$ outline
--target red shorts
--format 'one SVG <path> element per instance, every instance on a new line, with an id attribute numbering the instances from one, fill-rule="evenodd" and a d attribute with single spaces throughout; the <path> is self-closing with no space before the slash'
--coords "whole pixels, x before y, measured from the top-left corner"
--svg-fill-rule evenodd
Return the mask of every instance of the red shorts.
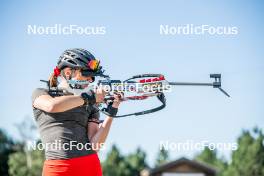
<path id="1" fill-rule="evenodd" d="M 44 162 L 43 171 L 42 175 L 45 176 L 93 176 L 102 176 L 102 171 L 100 163 L 100 161 L 97 154 L 91 154 L 89 155 L 76 158 L 61 160 L 47 160 Z"/>

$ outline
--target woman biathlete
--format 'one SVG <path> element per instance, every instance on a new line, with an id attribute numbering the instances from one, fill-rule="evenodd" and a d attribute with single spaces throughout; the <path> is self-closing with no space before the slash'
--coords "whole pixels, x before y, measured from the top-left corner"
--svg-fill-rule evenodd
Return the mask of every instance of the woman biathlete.
<path id="1" fill-rule="evenodd" d="M 63 93 L 59 95 L 52 93 L 47 89 L 41 88 L 37 88 L 32 95 L 33 113 L 39 129 L 41 141 L 45 146 L 45 160 L 43 168 L 43 176 L 72 176 L 76 175 L 102 176 L 102 171 L 99 159 L 97 155 L 99 148 L 105 141 L 109 132 L 113 118 L 111 116 L 116 115 L 121 100 L 120 95 L 115 95 L 113 103 L 108 106 L 107 111 L 109 115 L 106 118 L 103 123 L 99 125 L 99 111 L 96 105 L 104 101 L 105 93 L 102 89 L 88 90 L 80 95 L 76 95 L 67 93 Z M 98 60 L 89 52 L 83 49 L 67 49 L 60 57 L 57 66 L 49 80 L 50 87 L 62 89 L 83 89 L 87 87 L 89 83 L 94 81 L 95 77 L 103 75 L 102 68 Z M 60 82 L 57 81 L 60 76 Z"/>

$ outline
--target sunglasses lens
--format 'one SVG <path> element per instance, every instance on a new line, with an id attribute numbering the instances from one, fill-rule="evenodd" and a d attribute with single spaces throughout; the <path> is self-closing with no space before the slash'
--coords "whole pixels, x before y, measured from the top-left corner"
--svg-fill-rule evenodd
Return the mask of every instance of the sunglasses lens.
<path id="1" fill-rule="evenodd" d="M 85 68 L 85 70 L 81 70 L 82 75 L 85 76 L 94 76 L 96 75 L 99 70 L 100 72 L 99 61 L 97 60 L 92 60 L 88 63 L 88 67 L 87 71 Z"/>
<path id="2" fill-rule="evenodd" d="M 98 68 L 99 62 L 96 60 L 91 60 L 89 63 L 89 68 L 92 70 L 96 70 Z"/>

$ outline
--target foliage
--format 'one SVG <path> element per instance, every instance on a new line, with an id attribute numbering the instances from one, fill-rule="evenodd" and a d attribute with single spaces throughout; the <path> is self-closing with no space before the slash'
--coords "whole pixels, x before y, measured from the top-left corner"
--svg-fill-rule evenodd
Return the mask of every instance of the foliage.
<path id="1" fill-rule="evenodd" d="M 158 155 L 157 156 L 155 166 L 159 166 L 168 162 L 169 158 L 169 154 L 168 150 L 166 150 L 163 146 L 159 151 Z"/>
<path id="2" fill-rule="evenodd" d="M 8 156 L 12 153 L 14 152 L 13 145 L 14 147 L 14 143 L 3 130 L 0 129 L 0 160 L 0 174 L 1 176 L 5 176 L 8 175 Z"/>
<path id="3" fill-rule="evenodd" d="M 261 130 L 257 128 L 256 127 L 253 131 L 253 135 L 248 131 L 243 131 L 242 135 L 238 138 L 238 149 L 232 153 L 232 161 L 227 170 L 225 173 L 225 176 L 256 176 L 260 176 L 264 175 L 264 148 L 263 141 L 264 143 L 264 138 L 263 134 Z"/>
<path id="4" fill-rule="evenodd" d="M 107 158 L 103 163 L 103 170 L 104 176 L 114 176 L 112 175 L 119 176 L 136 176 L 140 174 L 140 171 L 144 169 L 147 165 L 145 160 L 146 156 L 145 152 L 139 148 L 137 149 L 135 153 L 130 154 L 127 156 L 123 156 L 120 152 L 116 145 L 113 145 L 110 151 L 107 156 Z"/>
<path id="5" fill-rule="evenodd" d="M 251 131 L 244 130 L 237 140 L 238 146 L 237 150 L 233 151 L 230 163 L 227 163 L 224 159 L 217 157 L 217 151 L 206 148 L 198 155 L 194 158 L 197 160 L 217 168 L 219 176 L 260 176 L 264 175 L 264 136 L 260 128 L 255 128 Z M 44 159 L 44 155 L 43 151 L 35 150 L 26 150 L 24 141 L 18 143 L 9 138 L 4 131 L 0 129 L 0 175 L 7 176 L 7 175 L 14 176 L 37 176 L 41 175 Z M 137 176 L 144 168 L 148 168 L 148 164 L 146 162 L 146 154 L 143 150 L 139 148 L 134 152 L 127 155 L 122 155 L 116 145 L 113 145 L 111 149 L 107 155 L 106 160 L 102 163 L 104 176 Z M 168 161 L 169 157 L 169 153 L 164 148 L 159 151 L 155 164 L 157 166 Z"/>
<path id="6" fill-rule="evenodd" d="M 44 152 L 39 150 L 31 150 L 33 151 L 29 151 L 26 153 L 23 151 L 19 151 L 10 155 L 9 158 L 8 165 L 9 163 L 9 172 L 10 176 L 37 176 L 41 175 L 42 171 L 42 168 L 44 160 Z M 28 160 L 28 155 L 31 159 L 31 160 L 30 164 L 26 164 L 28 163 L 27 158 Z"/>
<path id="7" fill-rule="evenodd" d="M 224 171 L 227 169 L 228 164 L 222 159 L 217 157 L 217 151 L 215 150 L 210 150 L 207 146 L 200 154 L 195 157 L 196 160 L 207 164 L 217 169 L 218 173 L 219 176 L 222 176 Z"/>
<path id="8" fill-rule="evenodd" d="M 198 160 L 204 162 L 217 168 L 219 172 L 218 176 L 260 176 L 264 175 L 264 136 L 261 130 L 257 127 L 253 129 L 253 135 L 251 132 L 246 130 L 242 132 L 241 136 L 237 139 L 238 146 L 237 150 L 233 151 L 232 156 L 231 163 L 227 164 L 223 159 L 217 158 L 216 151 L 205 148 L 206 149 L 195 158 Z"/>

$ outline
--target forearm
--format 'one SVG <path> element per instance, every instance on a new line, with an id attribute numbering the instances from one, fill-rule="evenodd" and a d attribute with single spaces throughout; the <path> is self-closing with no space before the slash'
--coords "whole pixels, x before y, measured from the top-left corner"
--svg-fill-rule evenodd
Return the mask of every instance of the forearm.
<path id="1" fill-rule="evenodd" d="M 95 134 L 91 137 L 90 141 L 94 147 L 95 149 L 93 150 L 97 151 L 101 148 L 98 147 L 101 147 L 104 143 L 109 133 L 113 119 L 111 116 L 115 116 L 117 112 L 120 102 L 120 97 L 117 95 L 115 95 L 115 99 L 111 107 L 108 112 L 108 113 L 113 115 L 109 116 L 108 115 L 101 125 Z"/>
<path id="2" fill-rule="evenodd" d="M 96 145 L 95 150 L 99 150 L 99 149 L 98 145 L 99 146 L 105 142 L 110 130 L 113 119 L 113 118 L 108 116 L 101 125 L 96 133 L 92 138 L 90 142 L 91 142 L 95 147 Z"/>
<path id="3" fill-rule="evenodd" d="M 74 108 L 80 106 L 84 104 L 84 100 L 79 96 L 71 95 L 67 96 L 65 96 L 57 97 L 53 98 L 51 103 L 52 107 L 51 108 L 51 112 L 55 113 L 58 112 L 63 112 Z"/>

